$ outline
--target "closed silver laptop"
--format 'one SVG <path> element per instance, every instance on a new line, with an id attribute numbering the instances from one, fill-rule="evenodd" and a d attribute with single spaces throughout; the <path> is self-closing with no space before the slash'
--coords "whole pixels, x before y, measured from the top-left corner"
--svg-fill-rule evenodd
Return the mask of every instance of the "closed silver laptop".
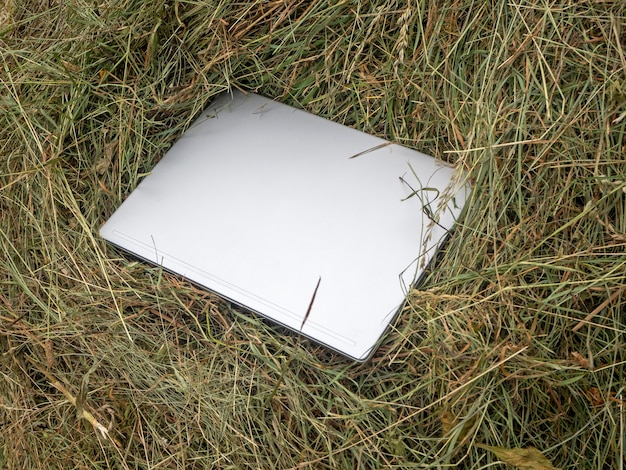
<path id="1" fill-rule="evenodd" d="M 406 293 L 420 276 L 460 214 L 470 190 L 463 178 L 447 165 L 418 152 L 251 93 L 233 91 L 219 96 L 196 120 L 101 228 L 102 237 L 127 251 L 190 280 L 251 311 L 287 327 L 356 360 L 363 361 L 370 356 L 404 300 Z"/>

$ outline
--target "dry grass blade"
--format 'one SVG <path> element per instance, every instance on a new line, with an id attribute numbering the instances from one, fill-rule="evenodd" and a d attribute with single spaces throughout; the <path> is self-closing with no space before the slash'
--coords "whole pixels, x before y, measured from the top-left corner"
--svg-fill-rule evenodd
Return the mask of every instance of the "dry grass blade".
<path id="1" fill-rule="evenodd" d="M 385 143 L 377 145 L 366 150 L 360 152 L 349 157 L 351 159 L 355 158 L 360 156 L 380 149 L 385 147 L 392 144 L 390 143 L 392 142 L 385 142 Z"/>
<path id="2" fill-rule="evenodd" d="M 532 447 L 528 448 L 505 449 L 503 448 L 489 446 L 479 445 L 476 446 L 493 452 L 500 459 L 519 470 L 557 470 L 543 454 L 537 449 Z"/>
<path id="3" fill-rule="evenodd" d="M 321 281 L 321 276 L 320 276 L 317 283 L 310 301 L 309 305 L 301 323 L 300 330 L 302 330 L 309 317 L 317 294 Z"/>
<path id="4" fill-rule="evenodd" d="M 32 361 L 33 366 L 47 378 L 50 384 L 64 395 L 70 404 L 76 407 L 79 417 L 84 419 L 92 425 L 94 429 L 100 433 L 102 437 L 110 441 L 118 447 L 122 447 L 119 441 L 110 435 L 110 429 L 102 424 L 91 412 L 84 408 L 84 404 L 80 403 L 79 397 L 72 395 L 68 389 L 57 379 L 50 374 L 49 372 L 42 368 L 34 361 Z"/>

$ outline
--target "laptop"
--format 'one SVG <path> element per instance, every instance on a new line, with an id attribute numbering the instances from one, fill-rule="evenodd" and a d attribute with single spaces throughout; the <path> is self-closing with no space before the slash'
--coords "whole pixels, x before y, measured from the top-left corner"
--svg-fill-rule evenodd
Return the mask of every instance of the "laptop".
<path id="1" fill-rule="evenodd" d="M 371 356 L 402 304 L 460 215 L 471 189 L 463 177 L 448 165 L 429 156 L 258 95 L 234 90 L 221 95 L 200 115 L 99 230 L 103 238 L 122 249 L 185 278 L 252 312 L 286 327 L 355 360 L 364 361 Z"/>

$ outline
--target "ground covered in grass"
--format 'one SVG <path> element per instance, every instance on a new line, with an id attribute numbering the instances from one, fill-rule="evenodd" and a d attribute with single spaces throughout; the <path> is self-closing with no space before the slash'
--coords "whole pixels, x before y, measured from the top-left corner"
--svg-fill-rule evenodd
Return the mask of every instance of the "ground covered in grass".
<path id="1" fill-rule="evenodd" d="M 544 467 L 622 469 L 625 457 L 626 291 L 626 8 L 622 1 L 350 0 L 340 1 L 6 0 L 0 4 L 0 459 L 1 468 L 336 468 L 425 467 L 504 468 L 503 460 L 522 467 L 520 448 L 534 448 L 545 456 Z M 271 327 L 175 277 L 121 255 L 98 238 L 97 230 L 214 95 L 232 86 L 249 89 L 454 163 L 469 172 L 475 187 L 466 215 L 431 274 L 410 296 L 399 320 L 371 361 L 360 366 Z M 537 464 L 541 456 L 528 450 L 525 458 Z"/>

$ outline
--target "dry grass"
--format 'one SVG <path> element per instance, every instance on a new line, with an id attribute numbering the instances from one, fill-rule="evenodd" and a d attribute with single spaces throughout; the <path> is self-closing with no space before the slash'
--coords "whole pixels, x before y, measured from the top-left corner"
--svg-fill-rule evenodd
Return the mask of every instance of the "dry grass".
<path id="1" fill-rule="evenodd" d="M 229 2 L 111 0 L 5 1 L 0 12 L 0 468 L 268 468 L 493 467 L 498 457 L 483 446 L 538 447 L 557 467 L 622 469 L 625 457 L 626 290 L 626 13 L 623 1 L 489 2 L 484 0 L 311 2 L 302 0 Z M 97 229 L 214 95 L 230 86 L 245 87 L 380 136 L 393 139 L 466 168 L 476 183 L 468 213 L 426 283 L 412 293 L 400 320 L 371 362 L 358 366 L 267 325 L 175 277 L 121 256 L 97 237 Z"/>

